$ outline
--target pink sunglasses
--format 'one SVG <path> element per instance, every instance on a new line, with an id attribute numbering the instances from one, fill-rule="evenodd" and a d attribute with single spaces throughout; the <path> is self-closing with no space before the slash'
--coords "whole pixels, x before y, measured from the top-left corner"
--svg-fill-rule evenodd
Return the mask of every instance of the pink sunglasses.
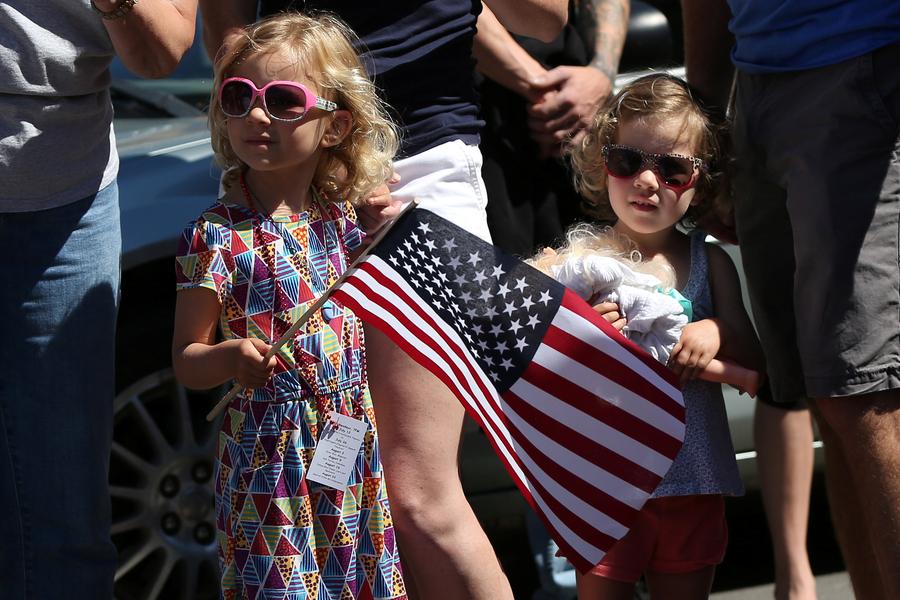
<path id="1" fill-rule="evenodd" d="M 284 122 L 293 122 L 301 120 L 310 108 L 317 108 L 329 112 L 337 109 L 337 104 L 319 97 L 302 84 L 291 81 L 272 81 L 259 88 L 247 78 L 232 77 L 223 80 L 219 93 L 219 103 L 224 114 L 231 118 L 243 118 L 249 114 L 257 99 L 261 97 L 263 110 L 272 119 Z"/>

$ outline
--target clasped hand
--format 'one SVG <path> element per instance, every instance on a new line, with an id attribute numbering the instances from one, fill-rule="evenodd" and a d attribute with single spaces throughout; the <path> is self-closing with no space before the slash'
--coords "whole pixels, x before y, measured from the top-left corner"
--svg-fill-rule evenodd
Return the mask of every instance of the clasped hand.
<path id="1" fill-rule="evenodd" d="M 603 103 L 612 91 L 612 83 L 608 77 L 598 69 L 588 66 L 561 66 L 550 70 L 531 85 L 538 99 L 528 106 L 528 124 L 531 136 L 540 147 L 541 158 L 561 156 L 564 142 L 577 143 L 583 137 L 585 128 L 589 125 L 599 105 Z"/>
<path id="2" fill-rule="evenodd" d="M 377 231 L 386 223 L 399 215 L 403 207 L 402 201 L 392 198 L 389 186 L 400 182 L 401 178 L 396 172 L 391 178 L 364 197 L 357 209 L 358 222 L 368 237 L 374 236 Z"/>

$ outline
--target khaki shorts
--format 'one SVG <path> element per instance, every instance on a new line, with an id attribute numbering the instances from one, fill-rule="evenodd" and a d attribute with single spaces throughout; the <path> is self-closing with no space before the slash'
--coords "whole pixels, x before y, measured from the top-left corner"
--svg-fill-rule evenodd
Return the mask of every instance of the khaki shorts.
<path id="1" fill-rule="evenodd" d="M 855 395 L 900 387 L 900 97 L 900 44 L 894 44 L 860 57 L 825 67 L 792 73 L 761 75 L 739 74 L 734 126 L 736 165 L 734 188 L 737 227 L 754 315 L 766 355 L 774 401 L 788 405 L 810 398 Z"/>

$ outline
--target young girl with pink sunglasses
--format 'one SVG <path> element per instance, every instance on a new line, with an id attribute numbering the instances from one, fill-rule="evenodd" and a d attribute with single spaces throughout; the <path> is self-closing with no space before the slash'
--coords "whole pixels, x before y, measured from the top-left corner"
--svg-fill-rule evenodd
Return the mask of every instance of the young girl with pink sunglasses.
<path id="1" fill-rule="evenodd" d="M 348 268 L 349 256 L 367 238 L 353 205 L 363 203 L 370 232 L 399 210 L 386 194 L 372 193 L 390 177 L 398 137 L 352 46 L 352 33 L 334 17 L 283 14 L 252 24 L 221 53 L 215 65 L 215 90 L 210 111 L 213 147 L 224 171 L 225 194 L 186 228 L 177 257 L 177 304 L 172 359 L 178 380 L 190 388 L 210 388 L 234 380 L 244 389 L 226 409 L 218 441 L 215 490 L 222 598 L 252 598 L 406 598 L 384 481 L 374 415 L 366 375 L 362 325 L 351 311 L 330 300 L 270 359 L 266 352 Z M 330 455 L 332 474 L 344 453 L 349 476 L 345 483 L 311 478 L 310 464 L 323 439 L 342 441 L 334 425 L 358 432 L 361 438 Z"/>

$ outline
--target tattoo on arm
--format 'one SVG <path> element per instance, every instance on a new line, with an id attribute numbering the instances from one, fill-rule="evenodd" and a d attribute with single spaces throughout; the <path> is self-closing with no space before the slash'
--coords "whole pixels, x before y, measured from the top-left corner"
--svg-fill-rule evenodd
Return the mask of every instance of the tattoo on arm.
<path id="1" fill-rule="evenodd" d="M 630 0 L 589 0 L 588 4 L 594 18 L 596 34 L 594 56 L 589 65 L 604 73 L 612 81 L 616 76 L 627 32 L 630 9 Z"/>

